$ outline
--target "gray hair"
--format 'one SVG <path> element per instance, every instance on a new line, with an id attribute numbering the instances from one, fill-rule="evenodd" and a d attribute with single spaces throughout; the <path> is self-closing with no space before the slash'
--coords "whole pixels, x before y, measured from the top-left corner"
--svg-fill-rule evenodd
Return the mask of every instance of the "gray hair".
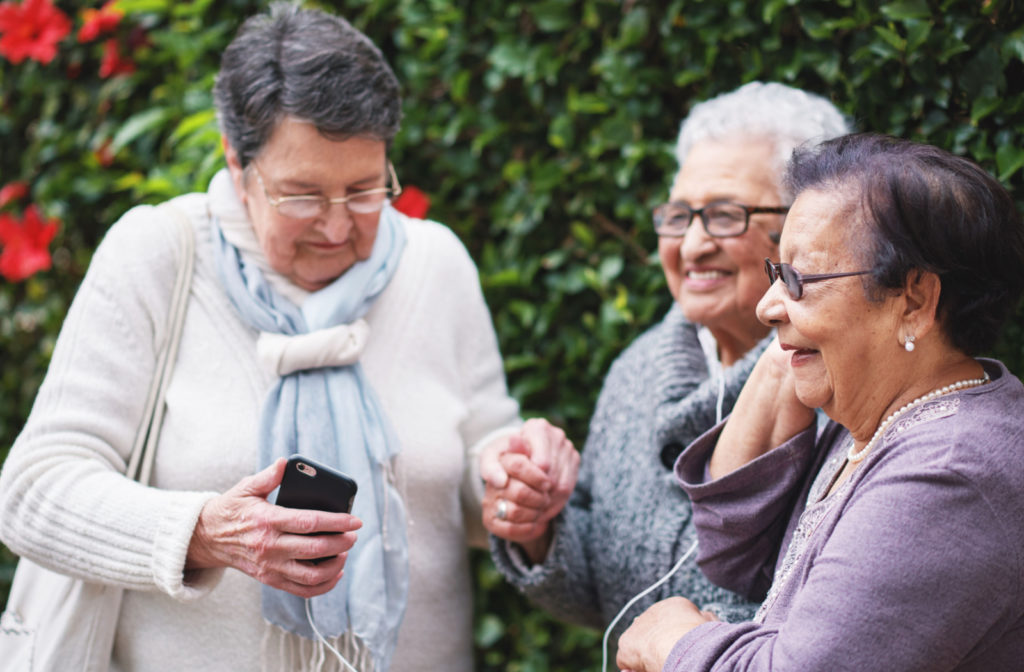
<path id="1" fill-rule="evenodd" d="M 738 137 L 749 136 L 765 137 L 773 143 L 777 163 L 775 172 L 780 186 L 780 195 L 787 201 L 792 200 L 782 180 L 787 162 L 796 147 L 816 144 L 825 140 L 850 133 L 853 127 L 844 116 L 831 102 L 820 96 L 775 82 L 751 82 L 736 89 L 695 105 L 682 123 L 676 147 L 676 156 L 680 169 L 695 144 L 704 140 L 727 141 Z"/>
<path id="2" fill-rule="evenodd" d="M 401 98 L 397 79 L 378 48 L 344 19 L 319 10 L 303 9 L 296 4 L 279 2 L 271 5 L 269 13 L 254 16 L 246 20 L 224 53 L 214 87 L 214 97 L 220 129 L 238 155 L 243 169 L 258 154 L 277 126 L 286 116 L 312 123 L 324 137 L 341 140 L 356 136 L 377 139 L 389 144 L 399 129 L 401 117 Z"/>

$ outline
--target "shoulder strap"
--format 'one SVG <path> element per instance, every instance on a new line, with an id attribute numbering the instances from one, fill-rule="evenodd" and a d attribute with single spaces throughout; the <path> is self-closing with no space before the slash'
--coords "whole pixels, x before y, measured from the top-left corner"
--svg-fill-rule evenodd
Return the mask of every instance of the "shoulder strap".
<path id="1" fill-rule="evenodd" d="M 126 475 L 145 485 L 149 483 L 165 409 L 164 399 L 176 358 L 186 311 L 194 266 L 195 235 L 191 221 L 183 211 L 168 201 L 158 207 L 162 212 L 173 220 L 178 229 L 181 253 L 167 320 L 167 336 L 163 347 L 158 355 L 156 367 L 147 398 L 143 418 L 132 449 Z"/>

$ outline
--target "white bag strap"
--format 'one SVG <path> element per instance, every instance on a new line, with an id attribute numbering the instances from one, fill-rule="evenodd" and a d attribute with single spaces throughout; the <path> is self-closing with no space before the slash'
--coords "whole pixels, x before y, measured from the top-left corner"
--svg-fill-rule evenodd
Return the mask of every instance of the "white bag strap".
<path id="1" fill-rule="evenodd" d="M 164 345 L 158 356 L 156 367 L 147 398 L 143 418 L 132 449 L 126 475 L 144 485 L 149 483 L 165 409 L 164 399 L 176 358 L 187 307 L 195 260 L 195 236 L 193 227 L 187 215 L 179 208 L 168 201 L 157 207 L 175 222 L 178 229 L 181 253 L 167 321 L 167 334 Z"/>

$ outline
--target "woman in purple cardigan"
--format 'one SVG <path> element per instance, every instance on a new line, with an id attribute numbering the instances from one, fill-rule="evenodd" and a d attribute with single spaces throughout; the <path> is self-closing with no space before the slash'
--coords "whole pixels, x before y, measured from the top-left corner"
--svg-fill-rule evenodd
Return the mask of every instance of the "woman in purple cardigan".
<path id="1" fill-rule="evenodd" d="M 681 597 L 659 602 L 638 617 L 620 640 L 618 666 L 638 672 L 713 670 L 883 671 L 999 671 L 1024 669 L 1024 385 L 999 362 L 975 357 L 993 345 L 1002 324 L 1017 304 L 1024 282 L 1024 229 L 1011 197 L 999 183 L 973 163 L 930 146 L 868 134 L 848 136 L 794 154 L 788 180 L 796 196 L 780 240 L 781 263 L 765 260 L 772 286 L 757 307 L 760 320 L 777 329 L 777 339 L 756 366 L 729 419 L 690 445 L 676 463 L 676 475 L 693 501 L 701 568 L 715 583 L 765 602 L 752 623 L 724 624 Z M 813 408 L 821 407 L 832 421 L 816 436 Z"/>

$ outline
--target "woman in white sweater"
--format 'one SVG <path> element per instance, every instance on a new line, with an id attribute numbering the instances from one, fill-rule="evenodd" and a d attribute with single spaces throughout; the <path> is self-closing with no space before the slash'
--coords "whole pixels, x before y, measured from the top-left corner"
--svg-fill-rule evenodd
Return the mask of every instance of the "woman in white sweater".
<path id="1" fill-rule="evenodd" d="M 353 669 L 325 649 L 313 626 L 359 670 L 471 670 L 471 592 L 466 543 L 483 543 L 476 456 L 483 445 L 521 433 L 517 404 L 507 393 L 499 352 L 474 265 L 456 237 L 441 224 L 402 217 L 387 201 L 401 189 L 386 152 L 401 120 L 398 83 L 376 46 L 341 18 L 282 4 L 247 22 L 223 57 L 215 93 L 228 164 L 205 192 L 173 199 L 194 225 L 197 243 L 195 272 L 150 488 L 123 476 L 161 342 L 179 255 L 174 228 L 162 210 L 136 207 L 111 229 L 96 254 L 68 315 L 35 406 L 0 475 L 0 537 L 14 551 L 52 570 L 125 589 L 112 654 L 111 669 L 124 671 Z M 296 453 L 326 462 L 359 480 L 353 515 L 285 509 L 266 502 L 281 480 L 287 455 Z M 357 357 L 337 361 L 328 346 L 342 338 L 354 344 Z M 533 426 L 535 442 L 565 440 L 554 429 Z"/>

